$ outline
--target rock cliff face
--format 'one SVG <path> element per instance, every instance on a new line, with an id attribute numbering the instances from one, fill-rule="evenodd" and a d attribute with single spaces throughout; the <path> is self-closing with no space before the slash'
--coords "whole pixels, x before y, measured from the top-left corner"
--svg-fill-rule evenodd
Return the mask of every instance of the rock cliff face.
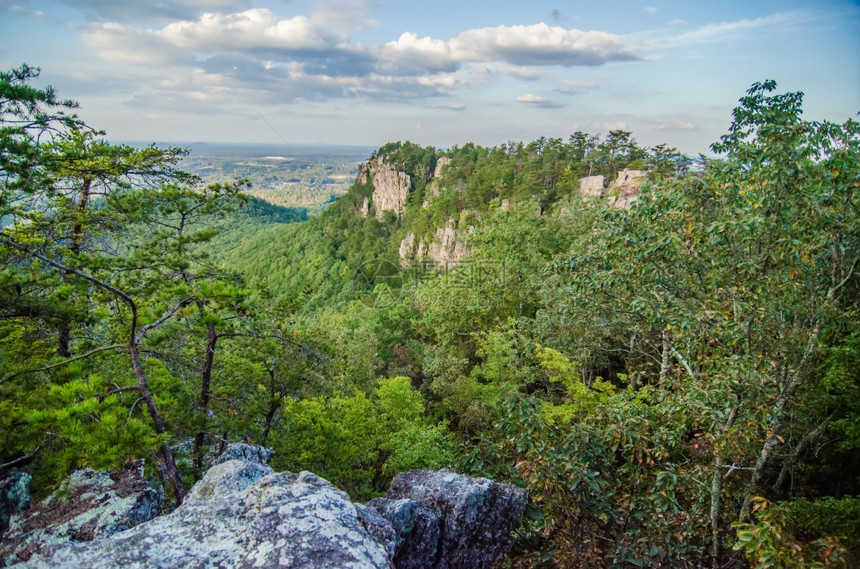
<path id="1" fill-rule="evenodd" d="M 426 238 L 416 239 L 415 233 L 409 233 L 401 242 L 399 249 L 401 266 L 408 266 L 417 261 L 432 261 L 434 265 L 438 267 L 453 268 L 459 265 L 470 253 L 464 243 L 465 234 L 469 232 L 456 229 L 454 220 L 450 219 L 445 226 L 437 229 L 432 239 Z"/>
<path id="2" fill-rule="evenodd" d="M 596 197 L 601 198 L 609 196 L 609 204 L 618 207 L 628 209 L 637 198 L 641 187 L 647 178 L 647 172 L 640 170 L 631 170 L 625 169 L 619 172 L 615 180 L 607 188 L 606 179 L 603 175 L 585 177 L 580 180 L 580 194 L 584 197 Z"/>
<path id="3" fill-rule="evenodd" d="M 81 569 L 218 567 L 224 569 L 250 567 L 260 568 L 428 568 L 428 569 L 489 568 L 511 547 L 510 533 L 517 525 L 527 502 L 527 492 L 507 484 L 474 479 L 450 471 L 413 471 L 397 476 L 385 498 L 372 501 L 366 505 L 353 504 L 346 494 L 311 473 L 275 473 L 264 463 L 270 455 L 257 447 L 232 448 L 192 488 L 184 503 L 172 512 L 123 531 L 116 524 L 90 542 L 65 533 L 61 540 L 50 542 L 41 534 L 39 549 L 28 552 L 26 562 L 12 566 L 17 568 L 80 568 Z M 5 555 L 0 560 L 12 563 L 24 561 L 23 556 Z"/>
<path id="4" fill-rule="evenodd" d="M 451 163 L 450 157 L 443 156 L 438 159 L 434 169 L 433 178 L 426 188 L 425 193 L 425 198 L 423 204 L 423 208 L 427 208 L 432 199 L 439 194 L 439 181 L 444 167 Z"/>
<path id="5" fill-rule="evenodd" d="M 380 156 L 361 165 L 357 179 L 360 184 L 365 184 L 369 179 L 375 187 L 370 201 L 375 209 L 377 218 L 381 219 L 385 211 L 394 211 L 398 217 L 402 216 L 405 212 L 407 196 L 412 187 L 412 182 L 410 176 L 403 172 L 398 171 Z M 362 216 L 366 217 L 371 204 L 365 201 L 362 207 Z"/>
<path id="6" fill-rule="evenodd" d="M 618 173 L 616 180 L 612 183 L 609 189 L 610 196 L 610 204 L 614 206 L 629 209 L 632 204 L 638 197 L 639 192 L 642 185 L 647 180 L 647 172 L 639 170 L 629 170 L 625 169 Z"/>
<path id="7" fill-rule="evenodd" d="M 594 176 L 583 177 L 580 181 L 580 192 L 583 197 L 589 196 L 590 197 L 602 197 L 606 186 L 605 176 L 601 175 Z"/>

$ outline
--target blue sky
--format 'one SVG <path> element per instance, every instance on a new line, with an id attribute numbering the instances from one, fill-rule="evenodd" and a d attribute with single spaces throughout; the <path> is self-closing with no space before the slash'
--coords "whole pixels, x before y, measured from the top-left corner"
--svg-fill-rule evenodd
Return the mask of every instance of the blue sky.
<path id="1" fill-rule="evenodd" d="M 471 141 L 489 145 L 544 136 L 565 138 L 577 129 L 599 134 L 617 128 L 629 129 L 644 146 L 666 142 L 692 155 L 704 151 L 727 130 L 736 101 L 753 82 L 775 78 L 781 90 L 804 91 L 807 119 L 842 121 L 860 112 L 860 4 L 857 0 L 684 2 L 678 1 L 515 1 L 227 0 L 112 1 L 108 0 L 0 0 L 0 65 L 6 70 L 23 62 L 43 68 L 41 81 L 82 104 L 81 116 L 115 140 L 266 142 L 358 144 L 376 146 L 395 139 L 447 147 Z"/>

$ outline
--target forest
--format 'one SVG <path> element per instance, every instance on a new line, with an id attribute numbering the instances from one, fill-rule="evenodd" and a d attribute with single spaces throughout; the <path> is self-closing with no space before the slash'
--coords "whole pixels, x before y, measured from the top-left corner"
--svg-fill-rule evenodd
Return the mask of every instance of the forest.
<path id="1" fill-rule="evenodd" d="M 415 468 L 448 468 L 526 487 L 532 499 L 505 567 L 857 567 L 860 560 L 860 278 L 860 211 L 852 193 L 860 189 L 860 122 L 815 122 L 803 118 L 803 93 L 779 91 L 773 80 L 753 84 L 736 105 L 728 131 L 695 161 L 667 144 L 645 149 L 625 130 L 482 147 L 468 142 L 445 150 L 394 141 L 372 153 L 412 180 L 403 212 L 360 212 L 375 188 L 360 177 L 316 218 L 248 196 L 248 180 L 210 183 L 180 168 L 184 149 L 113 144 L 74 114 L 78 104 L 34 83 L 40 70 L 25 65 L 0 75 L 0 472 L 25 468 L 44 495 L 76 468 L 112 469 L 141 457 L 175 505 L 202 474 L 203 455 L 212 447 L 241 439 L 275 449 L 274 469 L 315 472 L 362 501 L 380 495 L 396 473 Z M 402 259 L 399 248 L 409 234 L 430 239 L 445 225 L 456 228 L 469 257 L 442 269 Z M 600 174 L 612 179 L 625 168 L 647 171 L 647 180 L 629 209 L 580 194 L 580 178 Z"/>

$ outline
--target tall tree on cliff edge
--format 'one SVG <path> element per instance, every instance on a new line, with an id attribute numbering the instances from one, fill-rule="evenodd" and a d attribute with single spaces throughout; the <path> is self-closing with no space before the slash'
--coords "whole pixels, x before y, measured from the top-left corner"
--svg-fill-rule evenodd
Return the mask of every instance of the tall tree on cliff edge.
<path id="1" fill-rule="evenodd" d="M 15 438 L 11 433 L 39 424 L 66 425 L 72 441 L 83 431 L 95 434 L 80 446 L 101 450 L 103 433 L 95 425 L 113 426 L 117 419 L 106 400 L 132 393 L 137 397 L 128 412 L 127 428 L 139 401 L 149 417 L 151 433 L 123 443 L 126 454 L 140 454 L 148 445 L 160 448 L 162 473 L 181 503 L 186 491 L 170 447 L 168 427 L 151 384 L 151 375 L 164 375 L 156 362 L 144 356 L 144 347 L 155 330 L 192 307 L 205 307 L 204 287 L 197 286 L 194 279 L 213 276 L 199 267 L 202 261 L 193 248 L 212 237 L 212 231 L 185 233 L 168 227 L 167 234 L 152 231 L 135 246 L 123 242 L 138 227 L 164 226 L 164 216 L 180 211 L 184 218 L 212 214 L 238 196 L 239 185 L 198 188 L 198 180 L 174 168 L 184 151 L 151 147 L 141 149 L 112 145 L 96 138 L 99 134 L 68 112 L 77 104 L 57 99 L 51 88 L 37 89 L 29 84 L 38 77 L 38 69 L 25 66 L 0 75 L 0 256 L 5 260 L 0 275 L 0 308 L 4 316 L 4 338 L 0 345 L 0 387 L 4 392 L 4 422 L 8 422 L 3 448 L 3 459 L 30 454 L 60 428 L 32 437 Z M 48 411 L 22 394 L 35 392 L 67 399 L 68 407 Z M 97 461 L 93 449 L 72 460 Z M 97 378 L 98 373 L 111 374 L 109 383 Z"/>

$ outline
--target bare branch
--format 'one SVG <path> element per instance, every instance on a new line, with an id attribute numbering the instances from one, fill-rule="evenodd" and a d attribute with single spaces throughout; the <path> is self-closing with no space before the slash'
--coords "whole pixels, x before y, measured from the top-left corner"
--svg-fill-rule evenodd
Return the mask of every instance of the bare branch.
<path id="1" fill-rule="evenodd" d="M 166 313 L 155 321 L 141 328 L 139 333 L 134 339 L 135 345 L 139 344 L 147 332 L 163 323 L 175 315 L 178 311 L 187 306 L 194 301 L 194 297 L 188 297 L 179 302 Z"/>
<path id="2" fill-rule="evenodd" d="M 840 289 L 846 285 L 853 275 L 855 270 L 858 263 L 858 259 L 855 259 L 850 268 L 847 274 L 840 283 L 828 290 L 827 298 L 832 300 L 835 296 L 836 292 Z"/>
<path id="3" fill-rule="evenodd" d="M 124 392 L 131 391 L 140 391 L 140 385 L 133 385 L 135 386 L 118 387 L 115 389 L 99 395 L 96 397 L 101 401 L 102 401 L 109 396 Z"/>
<path id="4" fill-rule="evenodd" d="M 691 379 L 697 379 L 691 367 L 687 361 L 674 346 L 671 348 L 671 352 L 679 362 L 680 362 L 687 372 Z"/>
<path id="5" fill-rule="evenodd" d="M 41 447 L 38 447 L 32 452 L 24 455 L 18 458 L 8 462 L 0 465 L 0 470 L 14 465 L 28 460 L 32 458 L 39 451 Z"/>

